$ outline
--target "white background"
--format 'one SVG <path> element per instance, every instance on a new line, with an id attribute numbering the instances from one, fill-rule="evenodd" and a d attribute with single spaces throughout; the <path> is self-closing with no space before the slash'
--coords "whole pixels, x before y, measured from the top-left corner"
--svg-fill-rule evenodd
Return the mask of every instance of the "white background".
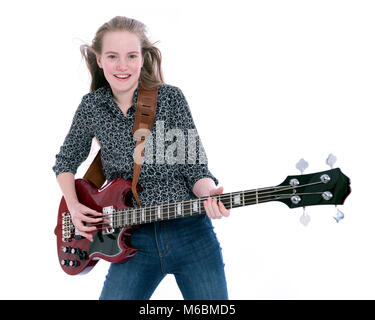
<path id="1" fill-rule="evenodd" d="M 166 82 L 181 88 L 188 100 L 197 127 L 208 157 L 209 168 L 228 192 L 280 184 L 287 175 L 298 174 L 295 164 L 302 157 L 310 163 L 307 173 L 329 169 L 325 161 L 330 152 L 338 157 L 337 165 L 352 180 L 352 193 L 341 208 L 346 218 L 339 223 L 334 222 L 335 208 L 331 206 L 310 207 L 305 210 L 312 218 L 307 228 L 299 223 L 302 209 L 289 210 L 283 203 L 271 203 L 233 209 L 230 218 L 213 221 L 223 249 L 230 299 L 375 299 L 375 261 L 374 254 L 375 232 L 375 217 L 372 191 L 374 154 L 373 147 L 373 119 L 375 72 L 375 9 L 372 1 L 319 0 L 311 1 L 162 1 L 33 1 L 2 2 L 0 10 L 1 54 L 1 164 L 0 299 L 98 299 L 109 264 L 102 260 L 88 275 L 71 277 L 62 272 L 56 254 L 54 230 L 61 193 L 52 170 L 56 155 L 70 126 L 73 115 L 83 95 L 89 91 L 89 74 L 79 52 L 79 44 L 90 43 L 97 29 L 117 14 L 133 17 L 148 25 L 150 39 L 157 42 L 163 56 L 163 66 Z M 155 291 L 151 299 L 183 299 L 173 277 L 169 274 Z"/>

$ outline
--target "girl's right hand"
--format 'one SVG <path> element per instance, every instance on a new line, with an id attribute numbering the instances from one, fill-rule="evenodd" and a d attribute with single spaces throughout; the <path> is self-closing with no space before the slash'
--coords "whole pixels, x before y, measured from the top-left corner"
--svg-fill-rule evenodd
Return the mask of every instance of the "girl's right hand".
<path id="1" fill-rule="evenodd" d="M 93 240 L 93 233 L 98 230 L 98 226 L 89 226 L 85 224 L 94 224 L 103 221 L 103 217 L 102 213 L 96 211 L 78 202 L 68 207 L 73 223 L 80 235 L 86 238 L 92 242 Z"/>

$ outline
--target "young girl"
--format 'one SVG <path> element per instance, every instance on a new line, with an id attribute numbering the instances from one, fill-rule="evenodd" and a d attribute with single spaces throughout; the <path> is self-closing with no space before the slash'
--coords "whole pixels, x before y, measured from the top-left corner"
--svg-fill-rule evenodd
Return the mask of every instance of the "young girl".
<path id="1" fill-rule="evenodd" d="M 161 52 L 146 38 L 146 26 L 138 20 L 117 16 L 99 28 L 91 45 L 81 45 L 81 53 L 85 59 L 92 77 L 90 92 L 84 96 L 74 116 L 71 127 L 56 157 L 56 162 L 53 168 L 70 212 L 74 224 L 80 234 L 92 241 L 96 226 L 85 226 L 85 223 L 96 223 L 102 221 L 101 214 L 78 202 L 74 184 L 75 174 L 79 165 L 88 157 L 93 137 L 99 141 L 104 175 L 108 181 L 121 177 L 128 179 L 132 177 L 134 161 L 133 156 L 135 144 L 131 130 L 133 125 L 138 91 L 138 86 L 158 87 L 157 107 L 154 127 L 149 138 L 154 136 L 165 137 L 168 130 L 177 129 L 183 133 L 187 145 L 188 135 L 195 127 L 187 101 L 179 88 L 164 83 L 161 68 Z M 138 182 L 144 190 L 138 193 L 142 206 L 200 197 L 208 197 L 204 204 L 207 215 L 201 215 L 166 221 L 160 221 L 143 225 L 131 238 L 132 246 L 138 248 L 136 255 L 126 263 L 111 263 L 105 282 L 99 299 L 149 299 L 160 282 L 167 273 L 174 275 L 184 299 L 228 299 L 224 265 L 219 244 L 209 217 L 214 219 L 229 216 L 229 212 L 222 203 L 208 196 L 217 195 L 223 193 L 223 187 L 217 188 L 218 181 L 207 168 L 207 161 L 192 163 L 187 158 L 187 151 L 184 161 L 174 161 L 173 154 L 160 149 L 157 142 L 152 149 L 160 155 L 165 153 L 165 157 L 149 163 L 143 162 Z M 198 139 L 199 153 L 206 160 L 204 150 Z M 145 154 L 150 151 L 146 143 Z M 133 198 L 133 206 L 137 205 Z"/>

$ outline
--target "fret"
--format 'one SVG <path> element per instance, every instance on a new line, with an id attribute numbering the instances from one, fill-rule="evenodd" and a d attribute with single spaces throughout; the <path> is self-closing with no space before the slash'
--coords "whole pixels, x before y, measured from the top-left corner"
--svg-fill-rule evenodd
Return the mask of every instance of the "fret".
<path id="1" fill-rule="evenodd" d="M 174 215 L 176 219 L 177 208 L 176 205 L 176 200 L 174 203 Z"/>
<path id="2" fill-rule="evenodd" d="M 161 219 L 160 213 L 161 207 L 160 209 L 160 204 L 157 208 L 157 215 L 158 219 Z"/>
<path id="3" fill-rule="evenodd" d="M 242 206 L 245 206 L 244 195 L 244 191 L 242 191 Z"/>
<path id="4" fill-rule="evenodd" d="M 230 200 L 230 208 L 234 207 L 232 205 L 232 193 L 229 194 Z"/>
<path id="5" fill-rule="evenodd" d="M 115 218 L 115 228 L 118 228 L 120 224 L 119 221 L 120 214 L 119 216 L 118 212 L 114 212 Z"/>
<path id="6" fill-rule="evenodd" d="M 190 200 L 184 200 L 183 203 L 183 215 L 184 217 L 188 215 L 189 215 L 190 210 L 191 206 L 191 204 Z M 191 216 L 191 213 L 190 214 Z"/>
<path id="7" fill-rule="evenodd" d="M 168 219 L 169 221 L 169 202 L 167 205 L 167 209 Z"/>
<path id="8" fill-rule="evenodd" d="M 192 217 L 192 200 L 191 198 L 189 202 L 190 204 L 190 214 Z"/>
<path id="9" fill-rule="evenodd" d="M 181 202 L 177 203 L 176 204 L 177 208 L 176 206 L 177 211 L 176 209 L 177 212 L 177 215 L 181 216 L 182 215 Z"/>
<path id="10" fill-rule="evenodd" d="M 185 217 L 185 212 L 187 211 L 186 209 L 186 205 L 189 203 L 185 200 L 181 202 L 182 210 L 182 216 Z"/>
<path id="11" fill-rule="evenodd" d="M 117 220 L 116 222 L 117 216 L 115 212 L 112 212 L 111 217 L 112 215 L 112 227 L 115 228 L 116 228 Z"/>
<path id="12" fill-rule="evenodd" d="M 134 209 L 132 212 L 132 224 L 136 224 L 136 210 L 138 209 Z"/>
<path id="13" fill-rule="evenodd" d="M 145 208 L 141 208 L 141 215 L 140 224 L 142 220 L 143 223 L 145 219 Z"/>

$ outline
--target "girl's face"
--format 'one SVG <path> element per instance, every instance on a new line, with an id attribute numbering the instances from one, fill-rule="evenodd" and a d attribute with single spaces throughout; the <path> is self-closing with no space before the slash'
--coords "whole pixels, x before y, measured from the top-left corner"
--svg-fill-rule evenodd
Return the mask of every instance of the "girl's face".
<path id="1" fill-rule="evenodd" d="M 143 64 L 143 58 L 141 52 L 141 46 L 139 38 L 133 33 L 126 31 L 105 32 L 102 42 L 102 51 L 100 56 L 97 55 L 97 62 L 100 68 L 102 68 L 106 79 L 110 85 L 114 94 L 119 95 L 136 89 Z"/>

